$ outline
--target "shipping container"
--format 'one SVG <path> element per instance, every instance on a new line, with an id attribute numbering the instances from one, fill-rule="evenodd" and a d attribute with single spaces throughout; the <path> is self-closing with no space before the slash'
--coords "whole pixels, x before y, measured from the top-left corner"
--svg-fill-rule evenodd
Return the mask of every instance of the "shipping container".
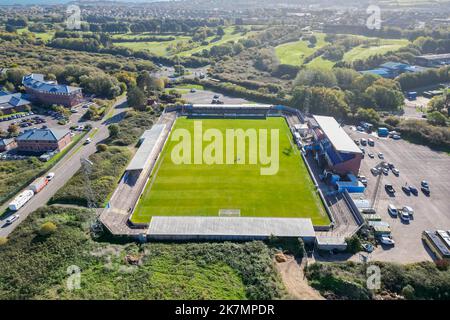
<path id="1" fill-rule="evenodd" d="M 31 183 L 29 187 L 29 190 L 31 190 L 35 193 L 37 193 L 41 191 L 47 184 L 48 183 L 48 179 L 45 177 L 40 177 Z"/>
<path id="2" fill-rule="evenodd" d="M 387 128 L 381 127 L 379 128 L 378 129 L 378 136 L 381 137 L 387 137 L 389 134 L 389 130 Z"/>
<path id="3" fill-rule="evenodd" d="M 9 209 L 13 211 L 17 211 L 34 196 L 34 192 L 31 190 L 26 190 L 21 193 L 10 203 L 9 204 Z"/>

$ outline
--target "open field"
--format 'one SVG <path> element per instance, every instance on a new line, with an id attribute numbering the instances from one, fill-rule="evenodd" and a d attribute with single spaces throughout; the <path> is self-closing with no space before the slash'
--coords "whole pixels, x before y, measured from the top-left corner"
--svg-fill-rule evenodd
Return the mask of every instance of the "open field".
<path id="1" fill-rule="evenodd" d="M 378 45 L 372 45 L 368 47 L 361 45 L 354 48 L 344 54 L 343 60 L 347 62 L 351 62 L 355 60 L 364 60 L 374 55 L 379 54 L 384 54 L 390 51 L 396 51 L 402 47 L 408 45 L 409 41 L 405 39 L 379 39 L 380 41 Z"/>
<path id="2" fill-rule="evenodd" d="M 314 225 L 323 225 L 328 224 L 329 220 L 318 196 L 297 148 L 291 142 L 292 137 L 284 118 L 273 117 L 264 120 L 244 119 L 237 120 L 221 119 L 195 120 L 184 118 L 178 119 L 166 144 L 133 215 L 133 223 L 145 223 L 150 221 L 152 216 L 161 215 L 186 216 L 218 216 L 219 209 L 240 209 L 241 216 L 278 217 L 310 217 Z M 236 164 L 175 164 L 172 159 L 171 154 L 178 142 L 171 140 L 174 131 L 178 129 L 187 129 L 192 135 L 194 128 L 194 121 L 202 121 L 203 132 L 210 128 L 216 129 L 225 135 L 225 129 L 279 129 L 279 170 L 273 175 L 261 175 L 260 170 L 263 166 L 259 164 Z M 246 144 L 245 156 L 241 155 L 247 160 L 250 147 L 247 139 Z M 271 140 L 269 132 L 268 137 L 268 145 L 270 146 Z M 203 151 L 209 143 L 204 142 Z"/>
<path id="3" fill-rule="evenodd" d="M 299 66 L 303 64 L 303 60 L 310 55 L 320 48 L 328 44 L 330 44 L 324 40 L 326 34 L 320 33 L 315 33 L 317 40 L 317 44 L 313 47 L 309 47 L 309 41 L 299 40 L 301 41 L 291 42 L 277 46 L 275 49 L 276 54 L 282 64 L 287 64 Z"/>
<path id="4" fill-rule="evenodd" d="M 167 48 L 172 45 L 175 46 L 177 42 L 185 41 L 189 41 L 191 38 L 187 36 L 176 36 L 176 40 L 159 42 L 161 41 L 139 42 L 125 42 L 115 43 L 116 46 L 121 46 L 126 47 L 133 50 L 146 50 L 156 55 L 165 56 L 169 55 Z M 134 36 L 137 37 L 139 36 Z"/>

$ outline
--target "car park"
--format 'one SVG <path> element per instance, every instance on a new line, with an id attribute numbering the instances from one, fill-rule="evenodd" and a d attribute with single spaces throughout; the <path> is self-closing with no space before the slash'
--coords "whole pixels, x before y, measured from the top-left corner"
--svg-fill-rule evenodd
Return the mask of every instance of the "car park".
<path id="1" fill-rule="evenodd" d="M 391 216 L 396 217 L 398 216 L 398 211 L 396 207 L 392 204 L 389 204 L 388 207 L 388 212 Z"/>
<path id="2" fill-rule="evenodd" d="M 395 194 L 395 190 L 392 184 L 385 184 L 385 189 L 388 193 L 393 194 Z"/>

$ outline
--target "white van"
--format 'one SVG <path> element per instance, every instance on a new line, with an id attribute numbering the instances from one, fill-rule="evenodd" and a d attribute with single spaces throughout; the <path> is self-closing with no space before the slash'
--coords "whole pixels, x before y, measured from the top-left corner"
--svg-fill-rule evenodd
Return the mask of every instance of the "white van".
<path id="1" fill-rule="evenodd" d="M 398 211 L 396 207 L 392 204 L 389 204 L 388 207 L 388 213 L 393 216 L 396 217 L 398 216 Z"/>

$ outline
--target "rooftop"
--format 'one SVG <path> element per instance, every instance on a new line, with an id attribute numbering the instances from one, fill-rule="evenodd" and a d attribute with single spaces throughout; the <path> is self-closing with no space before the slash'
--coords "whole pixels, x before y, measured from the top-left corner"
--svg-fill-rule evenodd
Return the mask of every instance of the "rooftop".
<path id="1" fill-rule="evenodd" d="M 431 60 L 446 59 L 450 59 L 450 53 L 445 53 L 443 54 L 430 54 L 417 56 L 416 58 L 421 58 Z"/>
<path id="2" fill-rule="evenodd" d="M 363 153 L 360 149 L 348 135 L 339 124 L 333 117 L 313 115 L 313 117 L 336 150 L 340 152 L 359 153 Z"/>
<path id="3" fill-rule="evenodd" d="M 25 141 L 29 140 L 36 141 L 58 141 L 70 132 L 68 130 L 58 129 L 30 129 L 32 130 L 27 130 L 19 136 L 16 140 L 19 141 Z"/>
<path id="4" fill-rule="evenodd" d="M 266 218 L 244 217 L 190 217 L 182 216 L 178 217 L 170 216 L 172 217 L 154 216 L 150 223 L 147 234 L 151 236 L 237 236 L 270 237 L 271 235 L 281 237 L 315 237 L 315 233 L 311 219 L 301 218 Z"/>
<path id="5" fill-rule="evenodd" d="M 60 85 L 55 81 L 44 81 L 44 74 L 30 74 L 23 77 L 22 82 L 24 86 L 35 90 L 43 92 L 58 93 L 65 94 L 80 90 L 80 88 L 66 85 Z"/>
<path id="6" fill-rule="evenodd" d="M 3 109 L 7 109 L 31 104 L 29 103 L 31 102 L 25 99 L 24 99 L 22 94 L 20 93 L 7 93 L 3 91 L 0 94 L 0 110 Z"/>
<path id="7" fill-rule="evenodd" d="M 142 170 L 150 158 L 157 155 L 155 149 L 163 131 L 166 125 L 164 124 L 155 124 L 151 129 L 146 131 L 141 138 L 145 139 L 144 140 L 131 161 L 126 170 L 128 171 L 137 170 Z"/>

